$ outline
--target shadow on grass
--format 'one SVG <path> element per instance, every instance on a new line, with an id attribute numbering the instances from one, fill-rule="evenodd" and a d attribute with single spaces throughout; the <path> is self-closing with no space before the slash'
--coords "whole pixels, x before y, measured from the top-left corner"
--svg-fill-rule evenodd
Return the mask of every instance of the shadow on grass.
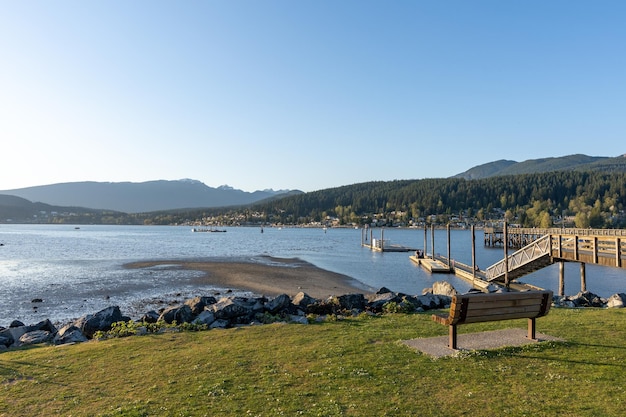
<path id="1" fill-rule="evenodd" d="M 567 358 L 564 351 L 561 357 L 529 355 L 529 353 L 549 351 L 559 348 L 589 348 L 616 349 L 626 351 L 626 347 L 595 344 L 588 344 L 563 341 L 551 341 L 533 345 L 514 347 L 505 347 L 500 349 L 490 350 L 478 350 L 465 352 L 458 356 L 461 357 L 492 358 L 503 357 L 515 357 L 553 362 L 559 362 L 572 364 L 602 366 L 623 367 L 622 361 L 606 362 L 591 361 L 584 359 L 577 360 Z"/>

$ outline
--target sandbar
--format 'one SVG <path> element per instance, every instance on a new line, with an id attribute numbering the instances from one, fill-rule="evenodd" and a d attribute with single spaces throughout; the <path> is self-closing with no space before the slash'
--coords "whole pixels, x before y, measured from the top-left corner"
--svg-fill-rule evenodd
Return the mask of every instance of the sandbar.
<path id="1" fill-rule="evenodd" d="M 373 292 L 373 289 L 348 276 L 323 269 L 297 258 L 279 258 L 262 256 L 243 261 L 237 258 L 230 260 L 150 260 L 130 263 L 124 266 L 128 268 L 148 268 L 156 266 L 164 266 L 171 268 L 200 271 L 205 274 L 193 279 L 194 283 L 205 286 L 210 285 L 221 288 L 242 290 L 265 296 L 276 296 L 284 293 L 293 296 L 301 291 L 315 298 L 324 299 L 330 296 L 336 296 L 359 293 L 366 294 Z"/>

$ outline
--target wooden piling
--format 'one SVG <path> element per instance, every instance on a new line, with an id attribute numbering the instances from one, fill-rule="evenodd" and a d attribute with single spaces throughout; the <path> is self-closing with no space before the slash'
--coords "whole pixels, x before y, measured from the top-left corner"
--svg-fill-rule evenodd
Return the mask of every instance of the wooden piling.
<path id="1" fill-rule="evenodd" d="M 586 264 L 583 262 L 581 262 L 580 265 L 581 285 L 581 292 L 585 292 L 586 290 Z"/>
<path id="2" fill-rule="evenodd" d="M 431 224 L 431 244 L 432 250 L 431 257 L 434 261 L 435 257 L 435 248 L 434 229 L 434 224 Z"/>
<path id="3" fill-rule="evenodd" d="M 559 265 L 559 290 L 558 295 L 560 296 L 564 296 L 565 290 L 565 262 L 560 260 Z"/>
<path id="4" fill-rule="evenodd" d="M 448 264 L 448 268 L 451 268 L 451 249 L 450 230 L 450 225 L 448 222 L 447 227 L 447 252 Z"/>
<path id="5" fill-rule="evenodd" d="M 472 273 L 473 281 L 477 280 L 476 279 L 476 261 L 475 240 L 475 226 L 473 225 L 471 226 L 472 244 Z"/>
<path id="6" fill-rule="evenodd" d="M 508 232 L 507 234 L 508 225 L 506 221 L 504 223 L 503 233 L 504 233 L 503 239 L 504 243 L 504 260 L 505 276 L 504 274 L 506 288 L 509 288 L 510 285 L 508 273 L 509 266 L 508 263 Z"/>

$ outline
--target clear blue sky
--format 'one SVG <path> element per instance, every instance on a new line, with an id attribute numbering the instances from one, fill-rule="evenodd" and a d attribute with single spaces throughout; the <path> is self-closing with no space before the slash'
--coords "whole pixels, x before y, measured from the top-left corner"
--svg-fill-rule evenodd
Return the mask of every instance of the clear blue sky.
<path id="1" fill-rule="evenodd" d="M 374 180 L 415 179 L 451 176 L 483 163 L 502 159 L 523 160 L 580 153 L 595 156 L 616 156 L 626 152 L 626 2 L 622 1 L 225 1 L 5 1 L 0 1 L 0 190 L 71 181 L 133 181 L 192 178 L 214 187 L 225 184 L 248 191 L 264 188 L 314 190 Z"/>

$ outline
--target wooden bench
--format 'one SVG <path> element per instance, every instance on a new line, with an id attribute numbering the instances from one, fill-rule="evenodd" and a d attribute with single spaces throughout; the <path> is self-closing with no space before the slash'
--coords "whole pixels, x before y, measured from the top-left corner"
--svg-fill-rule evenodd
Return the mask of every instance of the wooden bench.
<path id="1" fill-rule="evenodd" d="M 552 291 L 526 291 L 524 292 L 513 292 L 501 293 L 456 295 L 452 297 L 449 315 L 432 314 L 432 319 L 437 322 L 449 326 L 449 341 L 448 346 L 452 349 L 457 349 L 457 326 L 461 324 L 528 318 L 528 338 L 535 340 L 535 319 L 548 314 L 552 301 Z"/>

